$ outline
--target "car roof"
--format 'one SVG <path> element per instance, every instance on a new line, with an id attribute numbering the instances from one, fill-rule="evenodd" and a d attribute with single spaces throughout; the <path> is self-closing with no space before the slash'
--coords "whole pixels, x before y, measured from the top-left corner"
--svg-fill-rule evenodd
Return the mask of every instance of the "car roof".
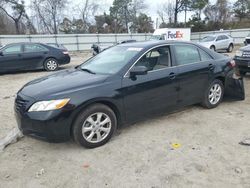
<path id="1" fill-rule="evenodd" d="M 132 47 L 141 48 L 149 48 L 160 45 L 169 44 L 195 44 L 196 46 L 196 43 L 185 41 L 169 40 L 151 40 L 149 41 L 137 42 L 129 43 L 119 44 L 118 46 Z"/>
<path id="2" fill-rule="evenodd" d="M 25 44 L 38 44 L 45 45 L 43 43 L 35 42 L 21 42 L 17 43 L 10 43 L 5 46 L 10 45 L 15 45 L 22 44 L 20 45 Z"/>
<path id="3" fill-rule="evenodd" d="M 223 35 L 230 36 L 227 34 L 222 33 L 220 34 L 216 34 L 204 36 L 207 37 L 209 36 L 216 37 Z"/>

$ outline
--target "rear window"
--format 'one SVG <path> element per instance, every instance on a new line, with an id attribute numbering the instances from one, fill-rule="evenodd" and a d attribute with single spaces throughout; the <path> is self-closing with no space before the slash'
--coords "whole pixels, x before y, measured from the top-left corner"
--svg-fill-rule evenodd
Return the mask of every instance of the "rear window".
<path id="1" fill-rule="evenodd" d="M 175 48 L 177 63 L 179 65 L 183 65 L 188 64 L 195 63 L 200 61 L 200 57 L 198 49 L 196 47 L 188 45 L 176 45 Z"/>

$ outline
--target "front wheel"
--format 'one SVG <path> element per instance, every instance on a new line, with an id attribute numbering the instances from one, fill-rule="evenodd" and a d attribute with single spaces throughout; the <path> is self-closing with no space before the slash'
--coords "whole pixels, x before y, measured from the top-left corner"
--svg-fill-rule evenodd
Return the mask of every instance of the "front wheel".
<path id="1" fill-rule="evenodd" d="M 44 63 L 44 66 L 45 70 L 49 71 L 53 71 L 57 70 L 59 66 L 57 60 L 53 58 L 51 58 L 47 59 Z"/>
<path id="2" fill-rule="evenodd" d="M 230 44 L 227 50 L 228 53 L 231 53 L 232 52 L 234 47 L 233 44 Z"/>
<path id="3" fill-rule="evenodd" d="M 73 126 L 73 136 L 75 141 L 82 146 L 83 146 L 87 148 L 93 148 L 101 146 L 108 142 L 112 136 L 116 129 L 117 125 L 117 120 L 115 114 L 108 106 L 101 104 L 95 104 L 91 106 L 90 106 L 79 115 L 75 122 Z"/>
<path id="4" fill-rule="evenodd" d="M 216 79 L 210 84 L 205 93 L 204 99 L 202 103 L 203 106 L 209 109 L 217 107 L 221 102 L 223 98 L 224 92 L 224 88 L 223 84 L 220 80 Z"/>
<path id="5" fill-rule="evenodd" d="M 216 51 L 216 50 L 215 46 L 211 46 L 210 48 L 212 51 Z"/>

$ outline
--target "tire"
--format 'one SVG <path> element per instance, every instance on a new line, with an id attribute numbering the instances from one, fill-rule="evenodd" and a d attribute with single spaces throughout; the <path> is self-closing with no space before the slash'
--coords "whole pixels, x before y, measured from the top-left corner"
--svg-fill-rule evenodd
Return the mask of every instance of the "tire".
<path id="1" fill-rule="evenodd" d="M 214 45 L 213 45 L 209 47 L 211 48 L 210 49 L 214 51 L 216 51 L 216 49 Z"/>
<path id="2" fill-rule="evenodd" d="M 44 69 L 47 71 L 56 71 L 59 67 L 57 60 L 53 58 L 48 58 L 50 59 L 45 60 L 44 65 Z"/>
<path id="3" fill-rule="evenodd" d="M 73 138 L 75 142 L 84 147 L 89 148 L 95 148 L 103 145 L 107 143 L 111 138 L 117 127 L 117 119 L 115 114 L 108 106 L 101 104 L 95 104 L 88 107 L 83 111 L 80 113 L 75 122 L 73 126 Z M 99 136 L 99 141 L 98 138 L 98 134 Z M 99 121 L 98 119 L 99 116 Z"/>
<path id="4" fill-rule="evenodd" d="M 224 92 L 224 86 L 221 80 L 215 79 L 209 86 L 205 92 L 204 97 L 202 104 L 202 106 L 209 109 L 217 107 L 221 102 L 223 98 Z M 219 88 L 221 89 L 216 89 Z M 213 99 L 214 97 L 214 101 Z"/>
<path id="5" fill-rule="evenodd" d="M 235 46 L 231 43 L 228 48 L 227 51 L 229 53 L 231 53 L 233 51 L 234 47 Z"/>

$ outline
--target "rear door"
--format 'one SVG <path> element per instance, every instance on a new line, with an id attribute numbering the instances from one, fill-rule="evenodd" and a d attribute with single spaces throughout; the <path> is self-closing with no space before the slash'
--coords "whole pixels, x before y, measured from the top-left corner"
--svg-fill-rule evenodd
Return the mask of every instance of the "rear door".
<path id="1" fill-rule="evenodd" d="M 22 61 L 23 45 L 21 44 L 12 44 L 14 45 L 9 45 L 5 47 L 1 50 L 2 54 L 0 57 L 0 72 L 11 71 L 16 70 L 20 70 L 22 67 Z"/>
<path id="2" fill-rule="evenodd" d="M 188 105 L 200 102 L 203 99 L 204 93 L 208 86 L 211 75 L 214 69 L 214 61 L 211 56 L 201 49 L 193 45 L 186 44 L 184 45 L 175 45 L 175 56 L 179 74 L 178 78 L 180 86 L 179 97 L 178 102 L 183 105 Z"/>
<path id="3" fill-rule="evenodd" d="M 24 51 L 23 56 L 24 68 L 27 69 L 41 68 L 43 66 L 43 62 L 47 55 L 49 50 L 41 45 L 37 44 L 24 44 Z"/>
<path id="4" fill-rule="evenodd" d="M 148 68 L 148 73 L 145 75 L 138 75 L 135 80 L 129 76 L 129 72 L 125 75 L 122 81 L 123 92 L 124 96 L 124 103 L 126 114 L 127 121 L 133 121 L 139 118 L 149 116 L 153 114 L 160 113 L 164 112 L 166 110 L 176 106 L 177 101 L 178 97 L 178 83 L 176 78 L 178 74 L 177 67 L 172 67 L 172 60 L 169 46 L 163 46 L 161 47 L 157 47 L 151 50 L 141 57 L 134 66 L 144 66 Z"/>

